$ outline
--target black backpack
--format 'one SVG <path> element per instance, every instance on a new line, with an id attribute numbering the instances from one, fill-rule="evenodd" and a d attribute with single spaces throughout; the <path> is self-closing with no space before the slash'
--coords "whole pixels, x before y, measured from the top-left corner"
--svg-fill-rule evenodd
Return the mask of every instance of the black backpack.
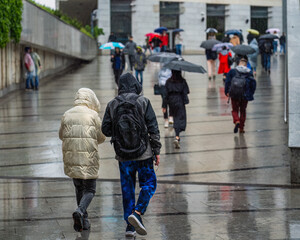
<path id="1" fill-rule="evenodd" d="M 271 53 L 272 51 L 272 44 L 269 42 L 265 42 L 264 45 L 264 49 L 265 53 Z"/>
<path id="2" fill-rule="evenodd" d="M 234 77 L 233 77 L 231 81 L 231 85 L 230 89 L 229 94 L 231 98 L 231 99 L 236 100 L 242 100 L 244 97 L 246 81 L 246 75 L 244 74 L 242 74 L 237 71 L 236 72 L 236 73 Z"/>
<path id="3" fill-rule="evenodd" d="M 118 104 L 114 111 L 113 118 L 113 127 L 111 143 L 113 143 L 116 154 L 122 158 L 127 160 L 134 159 L 139 157 L 146 151 L 148 143 L 148 133 L 144 117 L 142 111 L 142 106 L 138 105 L 137 100 L 140 96 L 135 94 L 130 97 L 129 99 L 125 99 L 123 95 L 116 97 Z"/>

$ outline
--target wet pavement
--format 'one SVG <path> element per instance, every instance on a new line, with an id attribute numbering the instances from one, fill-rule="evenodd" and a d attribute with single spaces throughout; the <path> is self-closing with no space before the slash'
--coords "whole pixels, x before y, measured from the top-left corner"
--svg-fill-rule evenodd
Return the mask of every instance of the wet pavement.
<path id="1" fill-rule="evenodd" d="M 174 132 L 172 128 L 164 129 L 161 108 L 161 97 L 153 95 L 153 85 L 156 81 L 160 64 L 149 63 L 144 74 L 144 95 L 150 99 L 157 115 L 160 126 L 162 144 L 161 164 L 156 171 L 159 182 L 157 192 L 151 201 L 144 219 L 148 232 L 146 237 L 137 236 L 137 239 L 293 239 L 300 238 L 300 187 L 290 185 L 290 174 L 287 144 L 287 126 L 283 120 L 283 56 L 273 56 L 272 61 L 272 71 L 270 76 L 258 68 L 257 89 L 254 102 L 249 103 L 247 111 L 246 131 L 244 135 L 234 134 L 230 107 L 225 96 L 221 75 L 214 81 L 209 81 L 206 74 L 184 73 L 191 90 L 190 103 L 187 107 L 188 124 L 186 132 L 182 134 L 181 150 L 174 149 L 173 144 Z M 15 92 L 0 100 L 0 239 L 124 239 L 125 224 L 122 218 L 122 209 L 118 167 L 109 139 L 100 146 L 101 166 L 96 195 L 89 209 L 92 226 L 91 232 L 77 233 L 73 231 L 71 215 L 76 206 L 74 188 L 71 181 L 63 173 L 61 145 L 58 135 L 61 117 L 66 110 L 72 107 L 75 92 L 81 87 L 88 87 L 94 90 L 102 105 L 101 118 L 107 103 L 115 96 L 116 91 L 108 57 L 102 56 L 90 64 L 81 66 L 79 69 L 41 85 L 39 92 Z M 204 56 L 186 56 L 187 60 L 206 66 Z"/>

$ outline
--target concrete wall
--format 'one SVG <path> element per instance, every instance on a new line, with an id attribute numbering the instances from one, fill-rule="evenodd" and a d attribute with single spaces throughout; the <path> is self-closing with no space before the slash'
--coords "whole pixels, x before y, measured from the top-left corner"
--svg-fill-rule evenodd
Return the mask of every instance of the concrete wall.
<path id="1" fill-rule="evenodd" d="M 206 39 L 206 32 L 205 34 L 206 27 L 206 4 L 202 3 L 184 2 L 186 3 L 182 3 L 183 8 L 183 12 L 180 16 L 180 28 L 184 29 L 184 32 L 181 33 L 183 40 L 183 47 L 184 53 L 188 53 L 193 52 L 193 53 L 201 51 L 200 46 L 201 42 Z M 203 16 L 205 20 L 202 22 L 200 21 Z"/>
<path id="2" fill-rule="evenodd" d="M 98 10 L 99 14 L 98 19 L 98 27 L 103 29 L 105 35 L 102 35 L 98 37 L 98 42 L 102 44 L 106 43 L 110 34 L 111 28 L 111 19 L 110 0 L 98 0 Z"/>
<path id="3" fill-rule="evenodd" d="M 282 7 L 269 7 L 268 10 L 268 28 L 279 28 L 280 30 L 284 29 L 282 27 Z"/>

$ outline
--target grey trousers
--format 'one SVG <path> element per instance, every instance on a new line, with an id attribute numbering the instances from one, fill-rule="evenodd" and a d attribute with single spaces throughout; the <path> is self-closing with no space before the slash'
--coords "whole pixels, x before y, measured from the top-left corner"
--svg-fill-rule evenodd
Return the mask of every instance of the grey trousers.
<path id="1" fill-rule="evenodd" d="M 73 179 L 73 181 L 75 188 L 77 204 L 78 206 L 77 211 L 78 211 L 82 214 L 84 218 L 87 218 L 88 216 L 87 209 L 91 202 L 95 194 L 96 190 L 96 179 L 89 179 L 85 180 L 81 179 Z"/>

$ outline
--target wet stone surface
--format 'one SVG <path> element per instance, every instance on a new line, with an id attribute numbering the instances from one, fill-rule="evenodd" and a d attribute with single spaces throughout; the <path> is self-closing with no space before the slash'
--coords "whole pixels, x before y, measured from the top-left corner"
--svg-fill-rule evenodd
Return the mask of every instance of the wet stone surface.
<path id="1" fill-rule="evenodd" d="M 287 153 L 287 127 L 283 121 L 283 56 L 273 56 L 272 61 L 272 71 L 270 76 L 258 68 L 257 89 L 254 102 L 249 103 L 247 110 L 246 134 L 233 134 L 233 125 L 231 115 L 231 107 L 227 103 L 221 76 L 214 81 L 209 81 L 206 75 L 188 73 L 184 75 L 190 87 L 190 103 L 187 107 L 188 124 L 186 132 L 182 134 L 181 149 L 175 150 L 173 144 L 174 132 L 172 128 L 165 129 L 161 107 L 161 96 L 153 96 L 153 85 L 157 80 L 159 64 L 149 63 L 144 74 L 144 95 L 150 99 L 158 118 L 162 143 L 161 165 L 156 171 L 159 181 L 157 190 L 147 210 L 144 220 L 148 233 L 147 237 L 137 236 L 136 239 L 168 239 L 172 240 L 193 239 L 295 239 L 300 238 L 300 189 L 296 186 L 290 187 L 290 171 Z M 73 183 L 63 173 L 61 143 L 57 136 L 62 114 L 73 105 L 74 94 L 80 87 L 88 87 L 94 90 L 102 105 L 101 118 L 107 103 L 116 95 L 116 89 L 108 56 L 102 56 L 90 64 L 84 65 L 68 74 L 41 85 L 39 92 L 15 92 L 0 100 L 0 239 L 16 240 L 21 239 L 125 239 L 125 223 L 122 216 L 122 199 L 119 181 L 118 165 L 108 138 L 100 147 L 101 165 L 96 195 L 89 209 L 89 215 L 92 227 L 90 232 L 74 233 L 71 215 L 76 206 Z M 186 59 L 206 66 L 204 56 L 186 56 Z"/>

